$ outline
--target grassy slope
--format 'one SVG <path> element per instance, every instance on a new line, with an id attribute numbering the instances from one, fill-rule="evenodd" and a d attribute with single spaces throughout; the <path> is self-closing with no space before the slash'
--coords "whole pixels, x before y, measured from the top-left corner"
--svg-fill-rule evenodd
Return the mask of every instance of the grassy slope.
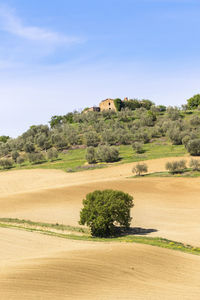
<path id="1" fill-rule="evenodd" d="M 31 232 L 38 232 L 38 233 L 67 239 L 87 241 L 102 242 L 119 242 L 138 243 L 151 245 L 183 252 L 196 255 L 200 255 L 200 248 L 174 241 L 157 237 L 148 237 L 144 236 L 128 235 L 120 237 L 110 238 L 95 238 L 90 236 L 84 228 L 83 230 L 79 227 L 73 227 L 65 225 L 54 224 L 33 222 L 28 220 L 11 219 L 1 218 L 0 221 L 0 227 L 5 228 L 11 228 L 21 230 L 25 230 Z M 77 232 L 82 232 L 82 235 L 71 234 L 62 233 L 67 230 Z"/>
<path id="2" fill-rule="evenodd" d="M 152 159 L 167 157 L 174 157 L 183 156 L 188 154 L 183 145 L 174 146 L 168 142 L 164 142 L 159 139 L 151 143 L 144 145 L 144 154 L 138 154 L 134 152 L 131 145 L 127 145 L 115 146 L 119 150 L 120 156 L 120 161 L 111 164 L 114 165 L 124 163 L 128 163 Z M 83 167 L 86 163 L 85 157 L 86 149 L 76 149 L 74 150 L 70 150 L 66 153 L 60 153 L 58 160 L 52 162 L 48 161 L 43 163 L 34 165 L 27 162 L 22 166 L 16 165 L 13 169 L 44 169 L 59 169 L 65 171 L 71 169 L 74 171 L 78 171 L 82 170 L 78 167 Z M 96 167 L 101 167 L 101 164 L 97 164 Z M 112 165 L 103 163 L 103 166 L 108 165 Z"/>

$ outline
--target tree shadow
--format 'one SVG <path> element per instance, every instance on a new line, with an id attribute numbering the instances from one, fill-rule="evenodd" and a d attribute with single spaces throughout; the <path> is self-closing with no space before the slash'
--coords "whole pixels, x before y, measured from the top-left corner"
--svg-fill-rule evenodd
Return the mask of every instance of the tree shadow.
<path id="1" fill-rule="evenodd" d="M 122 227 L 117 227 L 116 229 L 115 236 L 119 236 L 136 235 L 147 235 L 153 232 L 157 232 L 158 231 L 157 229 L 147 228 L 135 227 L 131 227 L 127 229 L 121 228 Z"/>

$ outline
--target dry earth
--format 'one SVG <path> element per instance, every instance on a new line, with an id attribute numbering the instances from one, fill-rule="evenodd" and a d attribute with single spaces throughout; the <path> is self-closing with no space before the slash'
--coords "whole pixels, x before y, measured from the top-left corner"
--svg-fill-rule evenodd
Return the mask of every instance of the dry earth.
<path id="1" fill-rule="evenodd" d="M 200 270 L 200 257 L 173 251 L 145 245 L 78 242 L 10 229 L 0 229 L 0 299 L 105 299 L 200 299 L 200 286 L 199 282 Z M 129 178 L 133 164 L 125 164 L 109 168 L 70 174 L 55 170 L 31 170 L 15 171 L 0 173 L 0 217 L 15 217 L 48 222 L 57 222 L 72 225 L 77 225 L 82 199 L 87 193 L 96 189 L 110 188 L 123 190 L 133 195 L 135 206 L 132 211 L 133 219 L 133 226 L 158 230 L 149 235 L 165 237 L 199 246 L 200 230 L 199 226 L 200 206 L 200 178 Z M 147 162 L 151 172 L 164 170 L 165 162 L 173 159 L 166 158 Z"/>
<path id="2" fill-rule="evenodd" d="M 1 240 L 0 255 L 0 264 L 1 268 L 0 279 L 0 298 L 12 300 L 18 299 L 22 300 L 37 299 L 73 299 L 105 300 L 126 299 L 150 299 L 154 300 L 167 299 L 194 299 L 196 300 L 200 298 L 200 285 L 199 281 L 200 269 L 200 261 L 199 257 L 170 250 L 144 245 L 134 244 L 123 244 L 80 242 L 49 237 L 38 234 L 8 229 L 0 229 Z"/>

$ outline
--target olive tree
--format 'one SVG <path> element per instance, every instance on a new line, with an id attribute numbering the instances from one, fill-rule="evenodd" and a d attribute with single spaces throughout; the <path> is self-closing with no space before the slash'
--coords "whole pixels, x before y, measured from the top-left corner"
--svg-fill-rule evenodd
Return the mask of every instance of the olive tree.
<path id="1" fill-rule="evenodd" d="M 191 159 L 189 165 L 192 169 L 194 171 L 200 171 L 200 160 L 196 159 Z"/>
<path id="2" fill-rule="evenodd" d="M 85 142 L 88 147 L 91 146 L 95 147 L 99 144 L 100 140 L 99 136 L 98 135 L 95 131 L 91 131 L 86 133 L 85 132 L 84 139 L 85 137 Z"/>
<path id="3" fill-rule="evenodd" d="M 134 149 L 136 153 L 143 153 L 143 143 L 139 142 L 134 142 L 132 145 L 133 151 Z"/>
<path id="4" fill-rule="evenodd" d="M 118 226 L 120 226 L 126 229 L 130 227 L 130 224 L 132 219 L 130 215 L 130 210 L 133 206 L 133 197 L 128 194 L 121 191 L 111 190 L 105 190 L 101 191 L 97 190 L 93 192 L 86 195 L 86 199 L 83 200 L 83 207 L 80 213 L 80 219 L 79 224 L 89 226 L 91 231 L 92 236 L 101 237 L 108 237 L 114 235 Z"/>
<path id="5" fill-rule="evenodd" d="M 3 158 L 1 159 L 0 160 L 0 166 L 4 169 L 8 169 L 12 168 L 13 164 L 13 160 L 8 158 Z"/>
<path id="6" fill-rule="evenodd" d="M 186 168 L 186 162 L 185 160 L 181 160 L 179 161 L 167 162 L 165 166 L 166 170 L 167 170 L 171 173 L 174 174 L 179 173 L 183 173 Z"/>
<path id="7" fill-rule="evenodd" d="M 23 156 L 21 156 L 17 157 L 17 161 L 16 159 L 17 164 L 19 164 L 20 165 L 24 163 L 25 159 Z"/>
<path id="8" fill-rule="evenodd" d="M 192 155 L 194 156 L 197 155 L 195 156 L 200 156 L 200 139 L 198 138 L 194 139 L 191 139 L 190 142 L 189 140 L 186 146 L 187 151 Z"/>
<path id="9" fill-rule="evenodd" d="M 94 147 L 88 147 L 86 153 L 86 159 L 89 164 L 96 163 L 96 152 Z"/>
<path id="10" fill-rule="evenodd" d="M 18 151 L 14 151 L 11 153 L 12 158 L 16 163 L 17 159 L 20 155 Z"/>
<path id="11" fill-rule="evenodd" d="M 45 158 L 42 152 L 37 152 L 39 153 L 31 152 L 33 153 L 29 153 L 28 156 L 27 154 L 29 162 L 32 162 L 30 163 L 35 164 L 45 161 Z"/>
<path id="12" fill-rule="evenodd" d="M 53 148 L 48 149 L 47 154 L 47 158 L 52 161 L 58 158 L 58 153 L 57 149 L 53 147 Z"/>
<path id="13" fill-rule="evenodd" d="M 119 152 L 116 148 L 107 146 L 108 145 L 102 145 L 104 146 L 99 145 L 101 146 L 98 146 L 97 151 L 97 158 L 99 161 L 106 162 L 114 162 L 118 160 L 119 158 Z"/>
<path id="14" fill-rule="evenodd" d="M 144 163 L 138 163 L 134 168 L 133 166 L 132 172 L 139 176 L 140 176 L 144 173 L 147 173 L 148 171 L 148 166 Z"/>

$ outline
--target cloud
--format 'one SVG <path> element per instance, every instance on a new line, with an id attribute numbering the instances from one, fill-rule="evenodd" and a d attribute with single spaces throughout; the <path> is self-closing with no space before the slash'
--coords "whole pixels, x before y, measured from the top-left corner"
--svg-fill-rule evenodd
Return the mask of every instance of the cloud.
<path id="1" fill-rule="evenodd" d="M 30 41 L 43 42 L 51 44 L 68 44 L 77 43 L 81 42 L 81 39 L 77 37 L 69 36 L 68 36 L 42 28 L 41 27 L 24 25 L 22 20 L 17 16 L 13 10 L 5 6 L 0 6 L 0 29 L 16 36 Z"/>

